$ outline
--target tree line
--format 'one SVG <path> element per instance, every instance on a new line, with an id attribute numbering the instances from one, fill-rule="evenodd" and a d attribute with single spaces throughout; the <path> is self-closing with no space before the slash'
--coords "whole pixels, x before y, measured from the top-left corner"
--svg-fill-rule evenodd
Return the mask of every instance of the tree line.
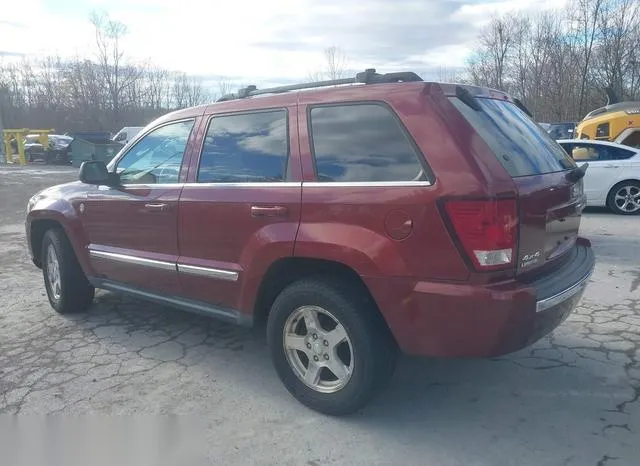
<path id="1" fill-rule="evenodd" d="M 622 100 L 640 100 L 640 2 L 636 0 L 571 0 L 564 10 L 550 11 L 536 15 L 510 14 L 494 18 L 482 32 L 467 68 L 467 78 L 471 83 L 503 90 L 520 99 L 531 111 L 538 121 L 579 121 L 587 112 L 607 104 L 609 96 Z"/>
<path id="2" fill-rule="evenodd" d="M 133 63 L 128 60 L 122 47 L 122 39 L 127 32 L 126 26 L 104 14 L 93 14 L 91 18 L 95 33 L 95 54 L 94 58 L 63 58 L 52 56 L 26 59 L 16 62 L 0 63 L 0 108 L 5 128 L 54 128 L 59 132 L 89 130 L 103 130 L 116 131 L 124 126 L 141 126 L 158 116 L 172 110 L 210 102 L 219 92 L 226 92 L 227 84 L 221 82 L 215 92 L 203 84 L 202 80 L 180 72 L 174 72 L 145 63 Z"/>
<path id="3" fill-rule="evenodd" d="M 464 82 L 501 89 L 520 99 L 532 112 L 538 121 L 577 121 L 590 111 L 607 103 L 607 99 L 614 96 L 621 100 L 640 100 L 640 2 L 636 0 L 570 0 L 566 8 L 533 15 L 511 14 L 496 17 L 482 30 L 464 73 L 439 73 L 440 80 Z M 209 102 L 230 90 L 230 83 L 217 83 L 215 90 L 198 79 L 181 72 L 173 72 L 145 63 L 134 63 L 128 60 L 122 47 L 122 39 L 127 33 L 126 26 L 104 14 L 93 14 L 91 18 L 95 33 L 95 55 L 91 58 L 44 57 L 0 64 L 0 109 L 5 127 L 54 128 L 58 131 L 79 130 L 117 130 L 122 127 L 143 125 L 168 111 Z M 312 80 L 334 79 L 345 76 L 348 61 L 344 51 L 335 46 L 324 50 L 324 66 L 308 77 Z"/>

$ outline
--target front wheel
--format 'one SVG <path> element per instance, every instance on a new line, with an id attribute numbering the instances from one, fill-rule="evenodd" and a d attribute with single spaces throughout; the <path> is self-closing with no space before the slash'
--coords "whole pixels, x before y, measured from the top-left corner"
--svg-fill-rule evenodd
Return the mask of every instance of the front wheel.
<path id="1" fill-rule="evenodd" d="M 396 350 L 395 343 L 377 309 L 364 292 L 356 285 L 348 286 L 339 282 L 322 279 L 307 279 L 295 283 L 286 288 L 277 298 L 272 307 L 267 324 L 267 334 L 271 356 L 277 372 L 284 385 L 294 397 L 307 406 L 322 413 L 334 415 L 350 414 L 364 406 L 391 377 L 395 366 Z"/>
<path id="2" fill-rule="evenodd" d="M 45 233 L 42 246 L 42 266 L 45 286 L 50 304 L 57 312 L 64 314 L 85 311 L 91 304 L 94 297 L 94 287 L 90 285 L 79 264 L 72 247 L 64 233 L 57 229 L 51 229 Z"/>
<path id="3" fill-rule="evenodd" d="M 607 203 L 609 207 L 614 213 L 622 215 L 634 215 L 640 213 L 640 182 L 636 181 L 624 181 L 614 186 L 611 190 L 608 196 Z"/>

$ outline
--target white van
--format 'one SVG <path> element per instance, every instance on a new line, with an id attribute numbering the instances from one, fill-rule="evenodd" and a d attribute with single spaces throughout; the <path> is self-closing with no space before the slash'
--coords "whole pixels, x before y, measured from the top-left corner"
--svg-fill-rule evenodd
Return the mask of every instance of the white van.
<path id="1" fill-rule="evenodd" d="M 121 144 L 126 144 L 138 134 L 144 127 L 123 127 L 112 139 L 113 141 L 123 143 Z"/>

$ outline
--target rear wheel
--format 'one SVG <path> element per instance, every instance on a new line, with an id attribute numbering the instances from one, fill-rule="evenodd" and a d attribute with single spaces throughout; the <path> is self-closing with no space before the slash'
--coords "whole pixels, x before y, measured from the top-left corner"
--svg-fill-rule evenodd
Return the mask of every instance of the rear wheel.
<path id="1" fill-rule="evenodd" d="M 278 375 L 291 394 L 308 407 L 327 414 L 338 415 L 349 414 L 363 407 L 390 378 L 395 366 L 396 350 L 395 343 L 373 303 L 357 287 L 326 279 L 307 279 L 295 283 L 286 288 L 276 299 L 269 315 L 267 331 L 271 356 Z"/>
<path id="2" fill-rule="evenodd" d="M 94 287 L 90 285 L 79 264 L 72 248 L 66 236 L 61 230 L 51 229 L 46 232 L 43 239 L 42 252 L 42 264 L 45 286 L 51 306 L 58 312 L 64 314 L 85 311 L 91 304 L 94 297 Z"/>
<path id="3" fill-rule="evenodd" d="M 609 207 L 614 213 L 624 215 L 632 215 L 640 213 L 640 182 L 636 181 L 623 181 L 612 188 L 608 196 L 607 203 Z"/>

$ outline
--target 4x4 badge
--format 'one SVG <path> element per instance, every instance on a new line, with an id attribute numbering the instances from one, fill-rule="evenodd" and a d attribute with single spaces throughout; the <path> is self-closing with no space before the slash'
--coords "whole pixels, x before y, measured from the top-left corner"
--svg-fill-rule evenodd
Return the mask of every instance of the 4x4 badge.
<path id="1" fill-rule="evenodd" d="M 541 251 L 539 250 L 533 253 L 527 254 L 522 257 L 521 263 L 521 267 L 523 268 L 534 264 L 537 263 L 541 255 Z"/>

